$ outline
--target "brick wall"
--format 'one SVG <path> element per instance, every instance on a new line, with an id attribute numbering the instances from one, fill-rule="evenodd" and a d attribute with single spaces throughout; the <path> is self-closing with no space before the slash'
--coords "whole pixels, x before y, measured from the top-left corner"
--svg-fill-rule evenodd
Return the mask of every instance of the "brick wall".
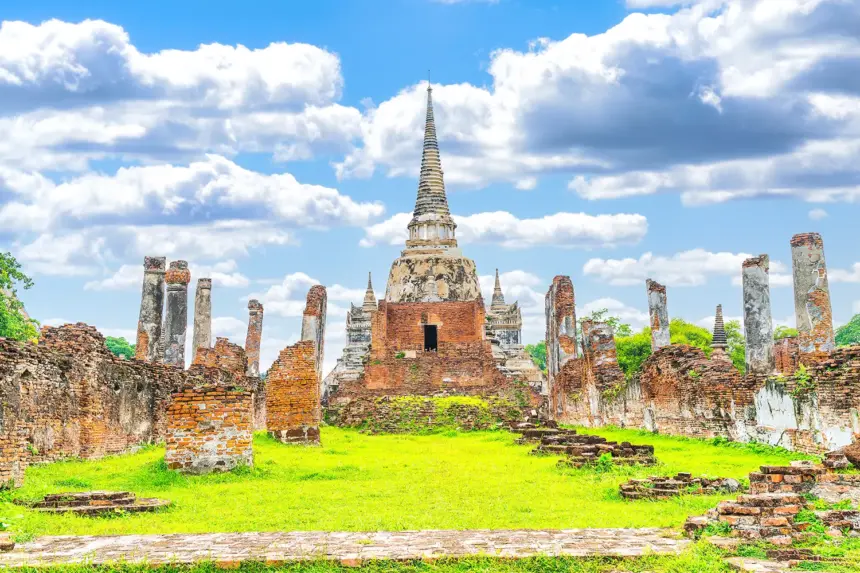
<path id="1" fill-rule="evenodd" d="M 79 323 L 43 329 L 39 345 L 0 339 L 0 402 L 3 416 L 0 422 L 0 483 L 21 482 L 24 469 L 31 463 L 67 457 L 93 458 L 123 452 L 138 444 L 164 440 L 166 433 L 166 412 L 171 393 L 191 381 L 202 383 L 211 379 L 236 381 L 231 374 L 216 368 L 204 368 L 187 372 L 177 368 L 117 358 L 108 351 L 103 338 L 95 328 Z"/>
<path id="2" fill-rule="evenodd" d="M 247 368 L 247 361 L 245 350 L 240 346 L 230 342 L 227 338 L 217 337 L 214 347 L 209 348 L 203 347 L 199 348 L 192 364 L 192 369 L 197 366 L 219 369 L 230 373 L 238 380 L 244 380 Z"/>
<path id="3" fill-rule="evenodd" d="M 594 426 L 608 424 L 646 429 L 663 433 L 705 438 L 720 436 L 740 441 L 754 440 L 810 453 L 820 453 L 847 445 L 860 436 L 860 347 L 839 348 L 832 353 L 808 357 L 807 374 L 766 376 L 742 375 L 727 361 L 709 360 L 700 349 L 682 345 L 670 345 L 655 352 L 644 362 L 638 377 L 628 381 L 617 373 L 592 364 L 585 358 L 568 361 L 557 376 L 553 398 L 560 408 L 559 421 Z"/>
<path id="4" fill-rule="evenodd" d="M 189 385 L 172 394 L 166 415 L 167 423 L 165 460 L 169 468 L 189 473 L 199 474 L 217 471 L 228 471 L 240 465 L 253 466 L 252 441 L 253 437 L 254 409 L 251 389 L 219 383 L 206 383 L 198 385 Z"/>
<path id="5" fill-rule="evenodd" d="M 319 443 L 319 426 L 321 421 L 320 382 L 316 370 L 314 341 L 307 340 L 299 342 L 282 350 L 267 373 L 266 402 L 266 424 L 270 435 L 286 443 Z"/>
<path id="6" fill-rule="evenodd" d="M 786 337 L 774 342 L 774 350 L 775 364 L 777 372 L 787 375 L 792 375 L 797 370 L 799 353 L 798 342 L 797 337 Z"/>

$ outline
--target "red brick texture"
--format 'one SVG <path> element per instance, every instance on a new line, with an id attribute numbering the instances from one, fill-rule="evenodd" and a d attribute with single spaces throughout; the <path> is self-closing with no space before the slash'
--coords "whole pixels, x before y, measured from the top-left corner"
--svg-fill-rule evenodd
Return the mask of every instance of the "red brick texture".
<path id="1" fill-rule="evenodd" d="M 218 337 L 213 348 L 199 348 L 197 354 L 194 359 L 191 369 L 198 367 L 219 369 L 231 373 L 239 382 L 244 380 L 247 367 L 247 361 L 245 351 L 241 346 L 230 342 L 227 338 Z"/>
<path id="2" fill-rule="evenodd" d="M 787 337 L 774 342 L 774 352 L 776 371 L 784 375 L 790 375 L 794 374 L 798 367 L 799 363 L 798 359 L 799 355 L 798 341 L 796 337 Z"/>
<path id="3" fill-rule="evenodd" d="M 189 384 L 203 384 L 214 379 L 236 384 L 235 376 L 217 368 L 201 368 L 187 372 L 177 368 L 117 358 L 107 350 L 104 339 L 94 327 L 79 324 L 43 329 L 39 346 L 0 339 L 0 405 L 3 415 L 0 431 L 0 483 L 20 482 L 28 464 L 68 457 L 94 458 L 125 451 L 138 444 L 164 440 L 166 435 L 166 411 L 172 392 Z"/>
<path id="4" fill-rule="evenodd" d="M 197 474 L 231 470 L 240 465 L 253 466 L 252 440 L 253 436 L 254 410 L 252 393 L 249 389 L 209 383 L 188 386 L 173 394 L 167 412 L 166 454 L 165 458 L 168 468 Z"/>
<path id="5" fill-rule="evenodd" d="M 315 365 L 315 343 L 311 341 L 301 341 L 282 350 L 267 373 L 266 404 L 266 424 L 270 435 L 285 443 L 295 443 L 318 444 L 320 439 L 319 426 L 321 421 L 320 384 Z"/>

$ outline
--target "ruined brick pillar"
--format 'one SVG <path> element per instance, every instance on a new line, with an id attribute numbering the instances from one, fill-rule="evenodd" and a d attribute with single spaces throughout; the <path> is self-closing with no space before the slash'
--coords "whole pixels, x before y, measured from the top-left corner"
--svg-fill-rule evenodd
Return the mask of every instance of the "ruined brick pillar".
<path id="1" fill-rule="evenodd" d="M 163 362 L 168 365 L 184 368 L 185 364 L 184 354 L 186 339 L 187 322 L 188 286 L 190 279 L 190 272 L 186 261 L 171 261 L 165 276 L 167 287 L 166 314 L 164 337 L 164 349 Z"/>
<path id="2" fill-rule="evenodd" d="M 769 257 L 765 254 L 745 260 L 742 265 L 742 275 L 744 314 L 745 360 L 747 374 L 770 375 L 775 371 L 775 365 L 772 316 L 769 285 Z"/>
<path id="3" fill-rule="evenodd" d="M 212 278 L 199 278 L 197 284 L 195 298 L 193 332 L 191 360 L 193 362 L 196 358 L 198 348 L 211 348 L 211 298 Z"/>
<path id="4" fill-rule="evenodd" d="M 581 323 L 584 353 L 588 356 L 589 360 L 594 367 L 617 363 L 617 355 L 615 342 L 612 328 L 609 324 L 585 320 Z"/>
<path id="5" fill-rule="evenodd" d="M 247 371 L 247 375 L 253 377 L 260 377 L 260 372 L 259 367 L 262 329 L 264 309 L 262 304 L 257 299 L 251 299 L 248 303 L 249 317 L 245 347 L 245 352 L 248 360 Z"/>
<path id="6" fill-rule="evenodd" d="M 317 374 L 321 381 L 324 347 L 324 336 L 326 323 L 327 295 L 325 287 L 321 285 L 314 285 L 309 291 L 303 316 L 301 335 L 301 341 L 313 341 L 315 346 L 315 359 Z"/>
<path id="7" fill-rule="evenodd" d="M 832 351 L 835 347 L 834 333 L 830 297 L 822 238 L 818 233 L 804 233 L 792 236 L 791 243 L 796 321 L 796 327 L 798 331 L 798 347 L 801 354 Z"/>
<path id="8" fill-rule="evenodd" d="M 302 323 L 302 340 L 282 350 L 268 372 L 266 388 L 266 423 L 269 434 L 276 439 L 286 443 L 318 444 L 320 440 L 319 426 L 322 418 L 321 403 L 321 371 L 323 355 L 327 295 L 324 287 L 318 285 L 310 288 Z"/>
<path id="9" fill-rule="evenodd" d="M 555 383 L 563 365 L 570 360 L 578 357 L 576 338 L 576 323 L 574 287 L 569 276 L 555 276 L 545 298 L 546 333 L 547 375 L 547 383 L 549 398 L 550 415 L 556 416 L 562 413 L 558 410 L 562 405 L 555 395 Z"/>
<path id="10" fill-rule="evenodd" d="M 652 352 L 671 344 L 670 339 L 669 315 L 668 315 L 666 287 L 650 279 L 646 279 L 646 286 L 648 297 L 652 345 Z"/>
<path id="11" fill-rule="evenodd" d="M 165 269 L 166 259 L 162 257 L 144 257 L 144 272 L 140 310 L 135 349 L 135 359 L 148 362 L 156 362 L 159 358 L 159 346 L 162 333 L 162 325 L 165 284 Z"/>

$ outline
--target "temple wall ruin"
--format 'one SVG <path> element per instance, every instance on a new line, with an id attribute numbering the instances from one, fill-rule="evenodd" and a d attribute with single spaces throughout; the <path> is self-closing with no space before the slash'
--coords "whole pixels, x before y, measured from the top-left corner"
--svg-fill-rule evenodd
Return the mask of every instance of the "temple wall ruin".
<path id="1" fill-rule="evenodd" d="M 820 453 L 850 444 L 860 429 L 860 347 L 838 348 L 826 358 L 807 365 L 806 373 L 798 372 L 791 375 L 742 375 L 727 361 L 709 360 L 700 349 L 683 345 L 671 345 L 654 352 L 643 364 L 640 374 L 631 380 L 607 374 L 584 358 L 568 362 L 556 380 L 557 400 L 563 410 L 557 421 L 588 426 L 612 425 L 645 429 L 650 431 L 701 438 L 725 437 L 737 441 L 755 441 L 811 453 Z"/>
<path id="2" fill-rule="evenodd" d="M 167 433 L 167 409 L 173 392 L 178 388 L 215 381 L 236 386 L 238 379 L 234 373 L 223 370 L 231 359 L 216 356 L 224 344 L 197 354 L 212 357 L 211 365 L 199 364 L 189 370 L 136 360 L 123 360 L 110 353 L 101 334 L 93 327 L 79 323 L 43 328 L 39 345 L 0 339 L 0 401 L 2 405 L 0 424 L 0 483 L 21 483 L 24 471 L 30 463 L 56 460 L 68 457 L 94 458 L 127 451 L 140 444 L 165 440 Z"/>

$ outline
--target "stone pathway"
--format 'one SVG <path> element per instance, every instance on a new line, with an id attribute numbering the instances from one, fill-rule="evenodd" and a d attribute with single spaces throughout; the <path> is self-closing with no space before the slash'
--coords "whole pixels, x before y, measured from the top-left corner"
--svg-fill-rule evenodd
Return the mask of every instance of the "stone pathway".
<path id="1" fill-rule="evenodd" d="M 365 560 L 382 559 L 406 560 L 410 559 L 472 556 L 481 554 L 495 557 L 520 558 L 538 555 L 563 556 L 608 556 L 633 557 L 649 553 L 678 553 L 690 543 L 680 538 L 672 530 L 645 529 L 508 530 L 424 531 L 398 532 L 275 532 L 104 536 L 47 536 L 16 546 L 14 550 L 0 554 L 0 567 L 12 567 L 85 563 L 101 564 L 119 561 L 156 564 L 170 563 L 185 564 L 201 561 L 213 561 L 224 566 L 244 561 L 259 561 L 274 564 L 298 560 L 331 559 L 353 566 Z"/>

